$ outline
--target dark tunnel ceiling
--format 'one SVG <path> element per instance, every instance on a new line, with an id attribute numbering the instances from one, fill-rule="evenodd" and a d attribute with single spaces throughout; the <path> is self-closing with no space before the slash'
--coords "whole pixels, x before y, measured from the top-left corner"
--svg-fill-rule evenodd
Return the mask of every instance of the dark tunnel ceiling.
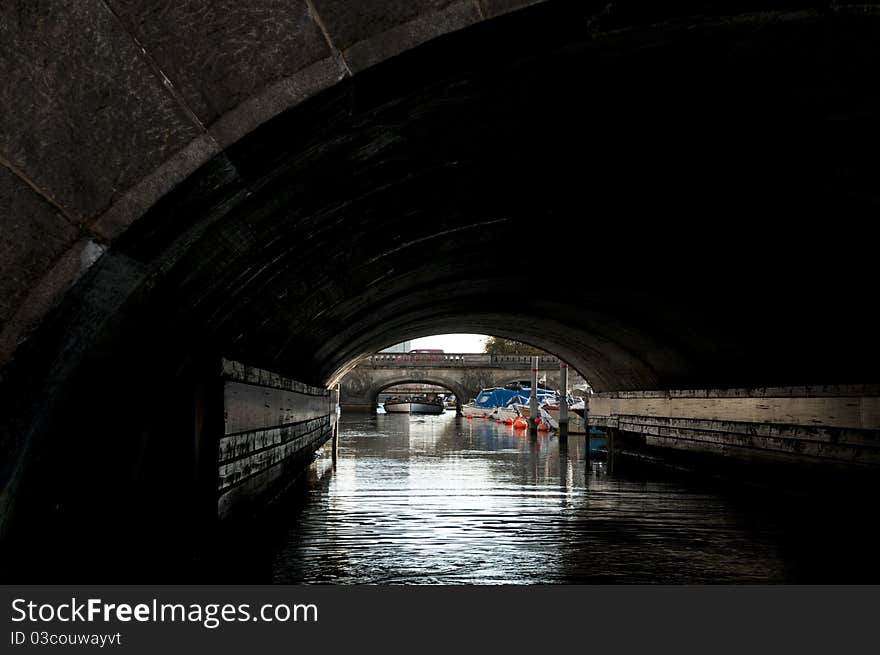
<path id="1" fill-rule="evenodd" d="M 577 20 L 552 34 L 536 33 L 527 13 L 447 36 L 359 75 L 268 123 L 216 158 L 156 206 L 115 245 L 113 253 L 150 268 L 166 261 L 123 309 L 136 341 L 140 330 L 315 383 L 327 383 L 359 356 L 407 338 L 442 332 L 486 332 L 533 343 L 571 362 L 601 390 L 860 382 L 876 376 L 877 350 L 866 322 L 865 281 L 872 278 L 872 248 L 862 232 L 865 217 L 876 216 L 876 151 L 865 133 L 841 135 L 797 121 L 873 114 L 878 102 L 877 14 L 803 13 L 774 18 L 698 19 L 592 36 Z M 186 231 L 211 223 L 202 236 L 186 237 Z"/>

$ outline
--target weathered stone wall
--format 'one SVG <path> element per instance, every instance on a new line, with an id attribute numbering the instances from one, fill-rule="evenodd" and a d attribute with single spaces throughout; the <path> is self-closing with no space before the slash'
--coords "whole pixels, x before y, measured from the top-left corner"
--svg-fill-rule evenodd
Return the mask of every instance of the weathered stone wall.
<path id="1" fill-rule="evenodd" d="M 218 443 L 218 515 L 224 519 L 239 510 L 264 502 L 280 491 L 310 463 L 312 454 L 332 436 L 335 429 L 337 400 L 335 392 L 295 382 L 269 372 L 225 360 L 223 364 L 224 388 L 224 433 Z"/>
<path id="2" fill-rule="evenodd" d="M 246 2 L 187 0 L 158 7 L 142 0 L 16 0 L 0 6 L 0 103 L 3 119 L 0 123 L 0 227 L 0 365 L 11 356 L 21 335 L 38 322 L 103 252 L 160 198 L 212 158 L 269 119 L 362 70 L 431 39 L 541 0 L 458 0 L 360 3 L 335 0 L 257 0 Z"/>
<path id="3" fill-rule="evenodd" d="M 590 407 L 591 424 L 613 428 L 639 436 L 647 447 L 721 456 L 741 460 L 783 462 L 844 468 L 880 467 L 880 388 L 874 386 L 852 385 L 846 386 L 716 390 L 680 390 L 665 392 L 634 392 L 602 393 L 591 396 Z"/>

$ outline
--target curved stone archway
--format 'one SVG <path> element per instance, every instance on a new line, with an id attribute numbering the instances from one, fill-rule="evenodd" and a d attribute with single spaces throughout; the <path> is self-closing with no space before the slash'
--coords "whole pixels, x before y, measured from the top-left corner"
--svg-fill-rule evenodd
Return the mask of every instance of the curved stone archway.
<path id="1" fill-rule="evenodd" d="M 409 383 L 432 384 L 445 388 L 454 394 L 459 402 L 467 402 L 469 391 L 461 379 L 435 372 L 424 373 L 417 371 L 402 372 L 393 370 L 380 370 L 372 371 L 360 370 L 351 372 L 340 381 L 340 403 L 344 410 L 367 411 L 374 411 L 376 406 L 376 400 L 380 392 L 389 387 Z"/>
<path id="2" fill-rule="evenodd" d="M 422 378 L 414 378 L 411 376 L 401 376 L 397 379 L 383 382 L 370 388 L 366 395 L 372 399 L 372 407 L 375 408 L 379 394 L 391 387 L 409 383 L 430 384 L 435 385 L 453 393 L 456 398 L 456 406 L 460 408 L 461 403 L 468 400 L 467 392 L 463 386 L 454 380 L 437 376 L 429 376 Z"/>
<path id="3" fill-rule="evenodd" d="M 123 306 L 150 303 L 154 291 L 180 287 L 179 304 L 198 310 L 162 320 L 184 329 L 210 320 L 211 348 L 321 384 L 383 341 L 447 329 L 493 328 L 556 350 L 604 390 L 786 383 L 790 380 L 861 379 L 871 367 L 834 349 L 814 348 L 822 329 L 792 343 L 786 334 L 749 334 L 750 317 L 776 305 L 756 299 L 733 271 L 743 252 L 766 268 L 768 289 L 782 283 L 802 259 L 771 243 L 753 244 L 752 195 L 786 214 L 843 206 L 849 215 L 868 212 L 863 180 L 873 179 L 869 145 L 835 144 L 837 157 L 820 157 L 817 144 L 776 143 L 772 156 L 748 174 L 722 163 L 766 146 L 765 135 L 699 148 L 699 135 L 674 143 L 597 139 L 592 127 L 637 118 L 645 94 L 660 92 L 674 100 L 654 106 L 659 124 L 684 112 L 731 116 L 847 116 L 871 111 L 876 95 L 870 50 L 876 12 L 870 7 L 776 12 L 777 2 L 702 3 L 699 16 L 647 2 L 579 3 L 506 0 L 353 3 L 325 0 L 177 8 L 155 13 L 146 3 L 108 2 L 8 5 L 2 41 L 8 115 L 0 141 L 1 182 L 12 211 L 4 212 L 4 277 L 0 360 L 11 371 L 30 355 L 20 348 L 60 322 L 44 320 L 53 308 L 74 323 L 66 336 L 32 349 L 73 354 L 92 348 L 98 327 L 118 320 Z M 593 270 L 612 271 L 621 286 L 581 290 L 579 321 L 554 316 L 569 297 L 542 283 L 545 300 L 521 311 L 505 298 L 530 284 L 525 270 L 495 278 L 506 257 L 475 260 L 498 241 L 492 233 L 510 234 L 530 225 L 529 216 L 547 216 L 546 197 L 559 207 L 578 207 L 583 179 L 598 191 L 588 203 L 603 212 L 639 216 L 658 208 L 635 202 L 620 181 L 636 179 L 642 194 L 664 203 L 677 180 L 688 179 L 693 201 L 667 210 L 687 218 L 718 196 L 737 199 L 717 219 L 743 222 L 721 245 L 732 270 L 715 271 L 716 254 L 677 246 L 694 235 L 689 225 L 645 226 L 638 242 L 628 242 L 625 231 L 591 223 L 590 244 L 614 244 L 638 270 L 587 244 Z M 406 293 L 418 294 L 432 275 L 456 291 L 428 314 L 410 305 L 370 323 L 365 307 L 405 295 L 353 288 L 312 262 L 294 265 L 303 252 L 330 251 L 343 239 L 330 228 L 348 210 L 373 217 L 407 205 L 400 219 L 435 224 L 425 231 L 391 221 L 353 236 L 366 244 L 383 232 L 443 253 L 436 266 L 419 272 L 410 246 L 394 252 L 412 280 Z M 688 275 L 712 269 L 721 303 L 688 294 Z M 518 162 L 553 162 L 557 146 L 568 155 L 593 153 L 576 175 L 562 163 L 535 169 Z M 722 166 L 709 175 L 698 165 L 667 174 L 666 150 Z M 323 294 L 291 293 L 290 276 L 301 278 L 306 265 L 316 272 L 310 285 L 327 287 Z M 300 334 L 312 314 L 327 316 L 334 328 L 306 343 Z M 640 284 L 657 261 L 676 282 L 660 291 Z M 825 296 L 826 312 L 844 311 L 861 292 Z M 359 271 L 385 279 L 391 259 L 379 254 Z M 789 375 L 759 371 L 762 361 L 783 355 Z M 826 236 L 820 243 L 808 238 L 801 248 L 860 247 Z M 593 70 L 594 96 L 571 84 L 584 70 Z M 715 319 L 739 302 L 748 316 L 725 323 Z M 822 188 L 824 198 L 803 197 L 791 207 L 793 189 Z M 490 300 L 478 311 L 466 307 L 471 288 Z M 58 308 L 64 298 L 81 314 L 81 326 Z M 450 195 L 474 199 L 468 207 L 443 203 Z M 43 368 L 36 376 L 65 379 L 68 373 Z M 358 266 L 356 257 L 341 255 L 332 266 Z M 784 301 L 795 307 L 815 296 L 812 291 Z M 766 185 L 784 169 L 787 174 L 775 192 Z M 458 136 L 449 139 L 437 126 L 456 125 Z M 790 88 L 779 82 L 781 72 L 792 72 Z M 620 156 L 637 144 L 640 157 Z M 800 354 L 811 344 L 809 366 Z M 459 275 L 450 268 L 467 259 Z"/>
<path id="4" fill-rule="evenodd" d="M 220 357 L 230 357 L 319 387 L 336 378 L 360 357 L 394 341 L 444 332 L 489 333 L 533 343 L 571 363 L 599 390 L 619 391 L 875 383 L 880 357 L 871 305 L 875 252 L 863 228 L 878 206 L 876 147 L 863 132 L 854 137 L 790 127 L 794 119 L 876 117 L 879 105 L 876 6 L 815 8 L 815 3 L 737 2 L 700 3 L 700 14 L 654 2 L 344 2 L 340 0 L 172 3 L 161 13 L 149 2 L 7 2 L 0 11 L 0 98 L 0 222 L 0 376 L 0 479 L 3 485 L 0 537 L 14 524 L 44 544 L 73 529 L 102 535 L 107 515 L 156 526 L 188 491 L 186 476 L 193 468 L 193 398 L 210 387 Z"/>
<path id="5" fill-rule="evenodd" d="M 362 71 L 435 38 L 544 0 L 467 0 L 355 3 L 332 0 L 258 0 L 249 4 L 206 2 L 170 5 L 159 11 L 148 2 L 97 1 L 8 3 L 0 16 L 0 72 L 9 83 L 0 98 L 6 119 L 0 134 L 0 188 L 14 210 L 3 217 L 12 237 L 4 242 L 4 280 L 0 308 L 0 366 L 14 354 L 16 343 L 34 327 L 96 260 L 164 197 L 204 166 L 217 167 L 221 176 L 234 177 L 241 174 L 227 150 L 264 123 Z M 38 148 L 29 137 L 32 133 L 41 134 Z"/>

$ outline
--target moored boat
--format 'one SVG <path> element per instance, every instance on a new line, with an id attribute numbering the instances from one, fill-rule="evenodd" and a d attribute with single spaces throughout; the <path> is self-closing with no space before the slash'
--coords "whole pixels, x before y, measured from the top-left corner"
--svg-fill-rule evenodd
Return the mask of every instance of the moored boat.
<path id="1" fill-rule="evenodd" d="M 512 403 L 504 407 L 497 407 L 494 414 L 497 419 L 507 422 L 511 422 L 520 416 L 520 412 L 516 409 L 515 404 Z"/>
<path id="2" fill-rule="evenodd" d="M 444 413 L 444 406 L 442 400 L 436 397 L 418 396 L 394 397 L 387 399 L 383 406 L 386 413 L 400 413 L 433 414 L 438 415 Z"/>
<path id="3" fill-rule="evenodd" d="M 570 409 L 568 416 L 569 422 L 568 430 L 570 434 L 583 434 L 586 432 L 583 417 L 575 413 Z M 550 424 L 552 428 L 558 430 L 559 412 L 559 407 L 554 408 L 545 406 L 544 408 L 550 420 Z"/>
<path id="4" fill-rule="evenodd" d="M 493 388 L 483 388 L 471 402 L 462 405 L 462 414 L 467 417 L 494 417 L 493 414 L 498 406 L 505 406 L 515 394 L 515 391 L 502 388 Z"/>
<path id="5" fill-rule="evenodd" d="M 483 416 L 490 418 L 502 420 L 506 418 L 514 419 L 521 415 L 518 407 L 522 404 L 528 405 L 531 389 L 527 387 L 495 387 L 482 389 L 477 397 L 470 402 L 462 406 L 462 413 L 466 416 L 478 417 Z M 556 391 L 538 388 L 537 393 L 539 404 L 549 399 L 555 399 Z"/>
<path id="6" fill-rule="evenodd" d="M 587 428 L 584 417 L 585 405 L 583 398 L 577 399 L 569 396 L 569 410 L 568 414 L 569 424 L 568 432 L 571 434 L 587 434 Z M 558 430 L 559 412 L 559 407 L 558 403 L 545 403 L 539 408 L 542 415 L 548 422 L 552 429 Z M 605 435 L 603 431 L 594 426 L 589 428 L 589 432 L 591 439 L 603 439 Z"/>

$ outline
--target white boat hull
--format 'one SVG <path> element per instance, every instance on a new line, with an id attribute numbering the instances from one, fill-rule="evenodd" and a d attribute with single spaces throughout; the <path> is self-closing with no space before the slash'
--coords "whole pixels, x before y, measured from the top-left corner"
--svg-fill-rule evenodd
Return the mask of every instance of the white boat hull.
<path id="1" fill-rule="evenodd" d="M 514 406 L 508 406 L 506 407 L 497 407 L 495 413 L 495 417 L 502 420 L 509 418 L 513 420 L 520 416 L 519 412 L 517 410 Z"/>
<path id="2" fill-rule="evenodd" d="M 568 416 L 569 420 L 569 434 L 585 434 L 586 432 L 585 425 L 583 417 L 574 412 L 570 407 Z M 547 413 L 550 419 L 549 423 L 552 428 L 558 430 L 559 409 L 545 409 L 544 411 Z"/>
<path id="3" fill-rule="evenodd" d="M 481 407 L 467 404 L 462 406 L 462 414 L 465 416 L 471 415 L 476 417 L 489 416 L 492 410 L 489 408 Z"/>
<path id="4" fill-rule="evenodd" d="M 543 422 L 547 424 L 550 428 L 554 430 L 558 430 L 558 422 L 556 418 L 546 409 L 539 407 L 539 414 Z M 554 410 L 557 412 L 558 416 L 558 410 Z"/>
<path id="5" fill-rule="evenodd" d="M 529 418 L 530 414 L 530 407 L 527 405 L 516 404 L 512 407 L 518 412 L 518 415 L 524 418 Z"/>

